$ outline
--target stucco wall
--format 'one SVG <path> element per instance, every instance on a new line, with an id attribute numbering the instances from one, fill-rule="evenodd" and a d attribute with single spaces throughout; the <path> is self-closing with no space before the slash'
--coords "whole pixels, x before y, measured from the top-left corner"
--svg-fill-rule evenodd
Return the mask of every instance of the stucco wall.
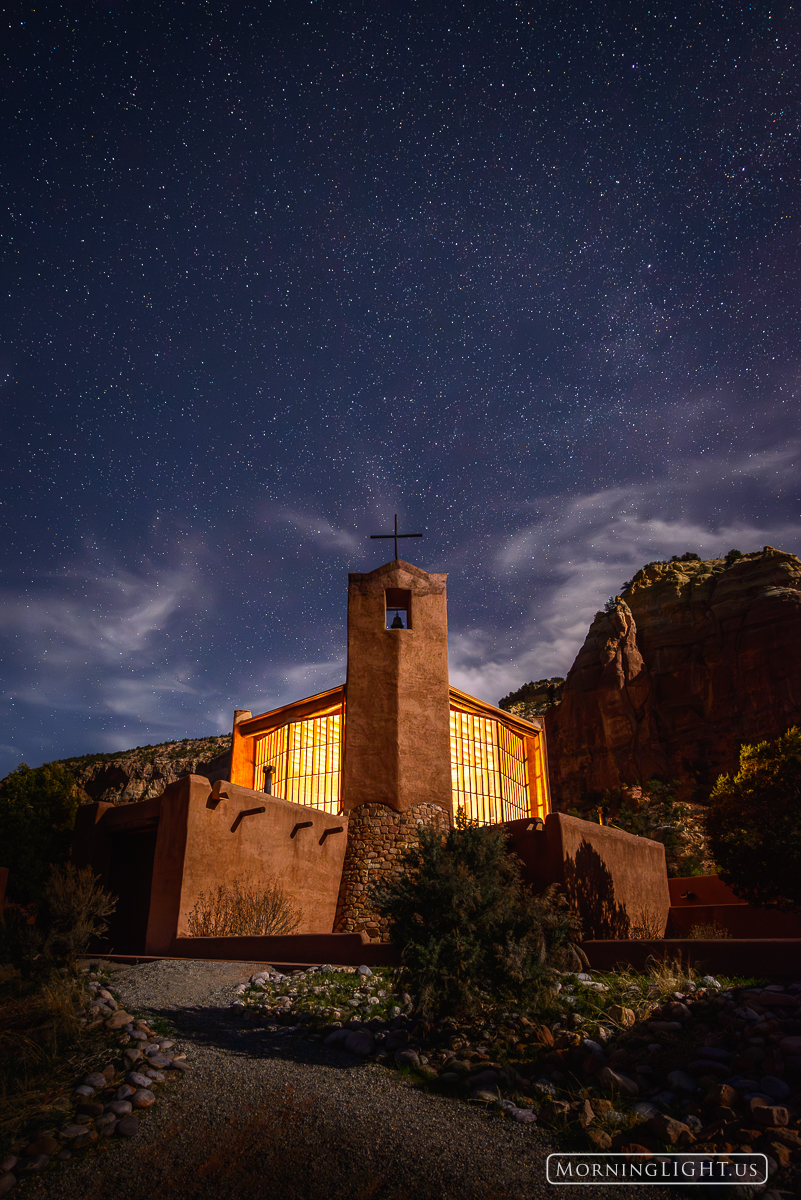
<path id="1" fill-rule="evenodd" d="M 330 934 L 333 928 L 347 837 L 347 819 L 290 803 L 263 793 L 223 782 L 213 791 L 207 779 L 189 774 L 167 788 L 162 796 L 145 802 L 121 806 L 91 805 L 80 809 L 73 854 L 77 862 L 91 864 L 107 885 L 114 886 L 109 876 L 113 860 L 124 856 L 126 836 L 140 838 L 145 829 L 156 833 L 145 946 L 114 945 L 117 952 L 169 953 L 176 937 L 189 934 L 188 917 L 203 892 L 238 876 L 255 883 L 275 876 L 302 913 L 298 934 Z M 147 903 L 128 891 L 120 896 L 120 907 Z"/>
<path id="2" fill-rule="evenodd" d="M 801 938 L 801 914 L 753 907 L 742 900 L 716 875 L 669 879 L 671 901 L 670 918 L 670 935 L 676 937 L 688 936 L 695 925 L 716 925 L 727 931 L 732 938 Z"/>
<path id="3" fill-rule="evenodd" d="M 584 922 L 584 936 L 588 938 L 619 938 L 628 936 L 632 926 L 646 925 L 660 937 L 664 934 L 670 906 L 664 846 L 660 843 L 558 813 L 550 813 L 538 830 L 534 822 L 523 820 L 507 823 L 511 848 L 523 862 L 527 881 L 539 891 L 552 882 L 560 884 Z"/>
<path id="4" fill-rule="evenodd" d="M 423 803 L 434 803 L 452 812 L 446 589 L 446 575 L 426 573 L 408 562 L 389 563 L 368 574 L 350 574 L 348 598 L 348 658 L 342 796 L 343 809 L 348 813 L 362 804 L 381 803 L 402 813 Z M 411 628 L 386 629 L 385 590 L 398 589 L 411 592 Z"/>
<path id="5" fill-rule="evenodd" d="M 163 795 L 161 823 L 154 867 L 154 892 L 151 909 L 155 906 L 157 881 L 168 877 L 172 888 L 180 849 L 180 826 L 185 823 L 179 902 L 171 936 L 189 935 L 188 917 L 201 895 L 215 883 L 239 876 L 255 883 L 273 875 L 302 912 L 298 933 L 312 934 L 332 932 L 347 837 L 347 820 L 231 784 L 221 783 L 219 800 L 215 803 L 206 780 L 190 775 Z M 148 934 L 148 952 L 164 952 L 165 929 L 161 928 L 156 913 L 152 911 Z M 170 907 L 175 908 L 175 896 L 171 896 Z"/>

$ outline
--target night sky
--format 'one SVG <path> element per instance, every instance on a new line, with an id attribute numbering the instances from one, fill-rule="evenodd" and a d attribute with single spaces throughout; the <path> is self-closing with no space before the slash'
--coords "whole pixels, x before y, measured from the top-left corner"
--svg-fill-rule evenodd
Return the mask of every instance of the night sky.
<path id="1" fill-rule="evenodd" d="M 392 557 L 391 543 L 368 540 L 399 516 L 402 530 L 425 533 L 400 553 L 427 570 L 449 572 L 451 682 L 492 702 L 528 680 L 567 672 L 594 613 L 642 563 L 691 550 L 707 557 L 770 545 L 801 552 L 798 466 L 801 285 L 799 174 L 799 17 L 790 5 L 593 3 L 218 2 L 99 1 L 5 7 L 2 39 L 2 252 L 0 350 L 3 440 L 0 775 L 20 763 L 229 731 L 234 707 L 263 711 L 344 681 L 347 571 L 368 571 Z"/>

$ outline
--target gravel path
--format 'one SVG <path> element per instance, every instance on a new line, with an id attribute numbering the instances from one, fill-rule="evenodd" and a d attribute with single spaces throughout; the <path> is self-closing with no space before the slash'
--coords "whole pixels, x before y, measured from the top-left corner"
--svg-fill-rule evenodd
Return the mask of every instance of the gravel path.
<path id="1" fill-rule="evenodd" d="M 166 1019 L 177 1029 L 193 1071 L 171 1080 L 153 1108 L 143 1116 L 141 1134 L 134 1140 L 111 1139 L 96 1153 L 25 1183 L 19 1193 L 47 1200 L 139 1200 L 154 1193 L 179 1200 L 260 1200 L 280 1196 L 282 1200 L 535 1200 L 546 1195 L 587 1200 L 586 1187 L 551 1187 L 545 1180 L 545 1157 L 552 1146 L 545 1131 L 494 1117 L 473 1106 L 420 1092 L 389 1070 L 283 1032 L 271 1034 L 236 1021 L 228 1012 L 236 986 L 264 964 L 158 961 L 116 971 L 113 986 L 130 1012 Z M 679 1188 L 626 1187 L 625 1199 L 678 1200 Z M 594 1187 L 592 1200 L 609 1200 L 622 1189 Z"/>

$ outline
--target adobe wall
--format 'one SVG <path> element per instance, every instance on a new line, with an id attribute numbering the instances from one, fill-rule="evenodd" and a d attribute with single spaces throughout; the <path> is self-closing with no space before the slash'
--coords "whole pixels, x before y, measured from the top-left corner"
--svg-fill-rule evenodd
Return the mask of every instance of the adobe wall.
<path id="1" fill-rule="evenodd" d="M 175 939 L 189 934 L 188 917 L 202 893 L 238 876 L 255 883 L 275 876 L 301 912 L 300 934 L 330 934 L 333 926 L 347 840 L 348 819 L 296 805 L 264 793 L 222 782 L 212 789 L 206 778 L 189 774 L 168 787 L 160 798 L 122 806 L 86 805 L 79 809 L 72 855 L 79 866 L 87 862 L 113 890 L 119 878 L 122 901 L 114 929 L 114 950 L 123 953 L 133 950 L 157 955 L 171 953 Z M 126 856 L 136 858 L 145 837 L 152 839 L 151 861 L 136 861 L 136 890 L 124 871 Z"/>
<path id="2" fill-rule="evenodd" d="M 550 813 L 542 826 L 526 818 L 507 823 L 511 849 L 523 862 L 525 880 L 538 892 L 551 883 L 560 884 L 584 923 L 584 938 L 627 938 L 633 926 L 646 924 L 658 938 L 665 933 L 670 905 L 664 846 L 660 843 L 559 813 Z"/>
<path id="3" fill-rule="evenodd" d="M 388 944 L 372 944 L 367 936 L 350 933 L 330 933 L 325 935 L 247 936 L 241 937 L 177 938 L 171 951 L 174 957 L 277 964 L 301 966 L 328 963 L 337 966 L 400 966 L 400 949 Z"/>
<path id="4" fill-rule="evenodd" d="M 689 937 L 694 926 L 717 926 L 726 931 L 731 938 L 740 939 L 764 938 L 768 939 L 801 938 L 801 914 L 754 907 L 738 897 L 716 874 L 668 880 L 671 900 L 669 931 L 671 937 Z"/>
<path id="5" fill-rule="evenodd" d="M 388 940 L 388 921 L 377 914 L 369 903 L 369 884 L 383 881 L 400 868 L 400 860 L 404 850 L 419 843 L 418 829 L 422 825 L 430 826 L 446 834 L 451 826 L 450 815 L 438 805 L 426 802 L 400 814 L 382 804 L 366 804 L 351 812 L 349 819 L 348 838 L 334 930 L 343 933 L 365 933 L 373 941 Z"/>
<path id="6" fill-rule="evenodd" d="M 348 657 L 346 691 L 346 713 L 342 775 L 342 806 L 347 813 L 362 805 L 380 803 L 402 812 L 433 801 L 451 813 L 452 795 L 446 591 L 446 574 L 430 574 L 406 562 L 390 562 L 368 574 L 349 574 L 348 605 Z M 411 592 L 410 628 L 386 629 L 386 589 Z"/>
<path id="7" fill-rule="evenodd" d="M 252 883 L 275 877 L 302 913 L 298 932 L 309 934 L 331 933 L 347 839 L 347 819 L 304 807 L 254 790 L 222 782 L 217 800 L 205 779 L 189 775 L 165 792 L 154 866 L 153 885 L 147 943 L 148 953 L 166 953 L 174 938 L 189 935 L 189 916 L 202 893 L 217 883 L 241 876 Z"/>
<path id="8" fill-rule="evenodd" d="M 682 963 L 694 966 L 702 973 L 797 979 L 798 963 L 801 959 L 801 939 L 785 938 L 741 939 L 732 938 L 719 940 L 669 939 L 654 941 L 639 940 L 603 941 L 586 941 L 581 944 L 593 970 L 610 971 L 620 967 L 630 966 L 639 971 L 647 969 L 649 960 L 657 959 L 670 960 L 680 959 Z"/>
<path id="9" fill-rule="evenodd" d="M 741 905 L 747 903 L 738 898 L 730 888 L 716 875 L 709 875 L 672 878 L 668 880 L 671 907 L 682 907 L 698 905 Z"/>

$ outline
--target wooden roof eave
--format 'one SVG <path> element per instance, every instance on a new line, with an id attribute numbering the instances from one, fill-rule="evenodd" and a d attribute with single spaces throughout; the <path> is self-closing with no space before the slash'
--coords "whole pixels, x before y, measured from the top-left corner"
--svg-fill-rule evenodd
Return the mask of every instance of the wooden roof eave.
<path id="1" fill-rule="evenodd" d="M 333 713 L 342 708 L 345 697 L 345 688 L 343 684 L 324 692 L 247 719 L 237 724 L 236 729 L 238 736 L 249 738 L 282 726 L 296 720 L 301 720 Z"/>
<path id="2" fill-rule="evenodd" d="M 544 723 L 542 718 L 525 719 L 512 714 L 496 706 L 472 696 L 452 686 L 449 689 L 450 707 L 458 711 L 464 711 L 477 715 L 485 716 L 500 721 L 509 728 L 523 736 L 530 736 L 534 731 L 540 734 L 544 733 Z"/>

